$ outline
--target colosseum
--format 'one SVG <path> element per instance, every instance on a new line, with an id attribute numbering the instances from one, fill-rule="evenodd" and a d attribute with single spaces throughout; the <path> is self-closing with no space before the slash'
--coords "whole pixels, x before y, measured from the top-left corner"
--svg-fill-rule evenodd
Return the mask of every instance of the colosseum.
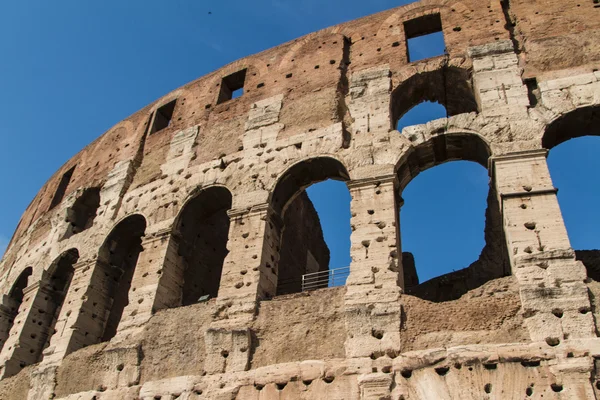
<path id="1" fill-rule="evenodd" d="M 24 213 L 0 264 L 0 399 L 170 399 L 334 399 L 393 400 L 482 399 L 600 399 L 600 342 L 596 318 L 600 312 L 600 251 L 572 249 L 546 161 L 547 151 L 570 138 L 600 134 L 600 4 L 597 0 L 424 0 L 322 30 L 235 62 L 171 92 L 117 124 L 64 164 L 41 189 Z M 478 260 L 466 268 L 419 284 L 411 255 L 402 252 L 399 215 L 403 190 L 420 172 L 453 159 L 479 162 L 489 173 L 485 235 L 486 243 Z M 345 182 L 351 195 L 351 263 L 345 285 L 309 284 L 312 276 L 329 276 L 329 254 L 315 210 L 304 189 L 327 178 Z M 424 101 L 437 101 L 447 109 L 447 117 L 396 130 L 398 119 Z M 447 49 L 440 55 L 412 62 L 407 45 L 409 39 L 441 31 Z"/>

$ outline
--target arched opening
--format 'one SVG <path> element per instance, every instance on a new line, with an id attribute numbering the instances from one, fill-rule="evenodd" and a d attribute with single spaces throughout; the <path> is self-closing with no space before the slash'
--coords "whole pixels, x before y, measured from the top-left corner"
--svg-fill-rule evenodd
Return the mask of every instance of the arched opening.
<path id="1" fill-rule="evenodd" d="M 435 137 L 428 141 L 420 144 L 399 164 L 398 172 L 403 200 L 400 212 L 400 223 L 402 240 L 405 289 L 407 293 L 427 300 L 439 302 L 458 298 L 468 291 L 492 279 L 506 275 L 508 267 L 501 219 L 495 194 L 490 188 L 486 167 L 490 152 L 488 146 L 479 136 L 472 134 L 454 134 Z"/>
<path id="2" fill-rule="evenodd" d="M 45 285 L 48 296 L 44 296 L 44 302 L 45 307 L 44 312 L 39 318 L 38 324 L 40 331 L 41 342 L 43 345 L 35 355 L 36 362 L 42 360 L 43 351 L 50 343 L 52 337 L 55 332 L 55 326 L 70 286 L 74 273 L 74 266 L 79 258 L 79 252 L 75 249 L 70 249 L 62 254 L 56 259 L 48 270 L 49 276 L 48 280 Z"/>
<path id="3" fill-rule="evenodd" d="M 67 210 L 67 221 L 69 225 L 63 239 L 66 239 L 91 227 L 96 216 L 97 210 L 100 205 L 100 188 L 88 188 L 77 198 L 72 207 Z"/>
<path id="4" fill-rule="evenodd" d="M 19 308 L 23 300 L 23 294 L 24 290 L 28 285 L 29 278 L 32 273 L 32 268 L 27 266 L 21 273 L 11 288 L 7 296 L 3 296 L 2 303 L 3 314 L 0 336 L 0 348 L 2 348 L 8 337 L 11 329 L 14 324 L 14 321 L 19 312 Z"/>
<path id="5" fill-rule="evenodd" d="M 600 234 L 600 186 L 596 183 L 600 174 L 600 137 L 600 106 L 577 109 L 564 115 L 548 126 L 542 141 L 543 146 L 549 149 L 548 166 L 554 186 L 559 189 L 557 195 L 564 222 L 572 248 L 576 250 L 576 257 L 584 263 L 589 277 L 595 281 L 590 283 L 591 290 L 597 294 L 591 298 L 595 304 L 600 293 Z"/>
<path id="6" fill-rule="evenodd" d="M 412 76 L 403 82 L 392 92 L 391 105 L 391 123 L 392 129 L 396 128 L 400 119 L 410 110 L 418 104 L 426 102 L 435 102 L 444 107 L 448 114 L 443 117 L 472 112 L 477 112 L 477 103 L 473 93 L 470 72 L 459 68 L 446 66 L 437 70 L 419 73 Z M 435 118 L 427 118 L 430 120 Z"/>
<path id="7" fill-rule="evenodd" d="M 225 187 L 212 187 L 201 191 L 184 206 L 176 224 L 176 233 L 179 238 L 178 252 L 183 272 L 182 293 L 182 305 L 186 306 L 195 303 L 204 298 L 212 298 L 217 297 L 224 260 L 228 252 L 227 246 L 230 222 L 227 212 L 232 207 L 232 195 Z"/>
<path id="8" fill-rule="evenodd" d="M 280 217 L 283 223 L 280 245 L 276 295 L 280 295 L 344 284 L 349 263 L 350 211 L 350 198 L 347 186 L 342 182 L 349 179 L 346 169 L 339 161 L 328 157 L 321 157 L 300 162 L 289 169 L 279 181 L 273 193 L 271 203 L 274 210 Z M 312 274 L 305 277 L 304 286 L 302 277 L 307 274 Z"/>
<path id="9" fill-rule="evenodd" d="M 120 222 L 109 235 L 102 246 L 99 253 L 99 262 L 104 263 L 110 274 L 104 282 L 104 289 L 109 299 L 112 299 L 112 304 L 109 304 L 110 311 L 106 320 L 102 341 L 108 341 L 115 335 L 124 310 L 129 301 L 129 292 L 133 276 L 140 252 L 143 250 L 141 245 L 146 226 L 145 218 L 140 215 L 132 215 Z"/>

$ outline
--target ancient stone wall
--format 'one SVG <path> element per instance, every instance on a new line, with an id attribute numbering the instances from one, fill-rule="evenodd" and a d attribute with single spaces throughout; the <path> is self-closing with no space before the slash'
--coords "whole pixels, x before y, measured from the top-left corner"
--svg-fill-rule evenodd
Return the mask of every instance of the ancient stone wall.
<path id="1" fill-rule="evenodd" d="M 118 124 L 67 162 L 43 187 L 23 215 L 0 266 L 0 399 L 260 399 L 283 398 L 322 399 L 595 399 L 599 394 L 598 284 L 596 252 L 577 252 L 571 248 L 545 158 L 549 149 L 573 137 L 600 133 L 599 11 L 596 1 L 466 1 L 424 0 L 326 29 L 234 62 L 162 97 Z M 475 161 L 488 169 L 490 178 L 484 248 L 479 259 L 463 270 L 417 285 L 409 256 L 402 256 L 399 213 L 403 190 L 420 172 L 452 160 Z M 317 216 L 303 189 L 327 178 L 346 182 L 351 195 L 351 270 L 344 286 L 300 293 L 298 284 L 285 292 L 278 289 L 285 277 L 328 268 L 329 257 Z M 397 119 L 422 101 L 437 101 L 445 106 L 448 117 L 396 131 Z M 413 63 L 406 48 L 410 38 L 441 30 L 446 53 Z M 230 95 L 243 88 L 242 97 Z"/>

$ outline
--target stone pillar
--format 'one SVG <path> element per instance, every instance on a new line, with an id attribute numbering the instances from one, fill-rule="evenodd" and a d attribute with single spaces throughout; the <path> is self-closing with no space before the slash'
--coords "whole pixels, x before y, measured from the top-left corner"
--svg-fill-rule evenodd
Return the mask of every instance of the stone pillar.
<path id="1" fill-rule="evenodd" d="M 114 341 L 118 341 L 129 334 L 134 334 L 142 329 L 145 324 L 158 309 L 177 307 L 181 305 L 183 278 L 183 265 L 178 259 L 177 248 L 179 239 L 171 233 L 171 229 L 166 229 L 153 233 L 148 233 L 143 237 L 142 246 L 143 250 L 139 255 L 133 276 L 128 296 L 129 300 L 123 312 Z"/>
<path id="2" fill-rule="evenodd" d="M 225 258 L 217 302 L 217 311 L 214 321 L 205 334 L 206 352 L 205 370 L 210 373 L 242 371 L 248 368 L 251 351 L 251 337 L 250 326 L 256 314 L 257 302 L 262 299 L 268 299 L 275 295 L 277 284 L 277 272 L 279 256 L 279 244 L 282 226 L 281 219 L 268 204 L 261 204 L 245 210 L 233 209 L 227 212 L 231 220 L 228 245 L 229 253 Z"/>
<path id="3" fill-rule="evenodd" d="M 468 52 L 473 61 L 473 80 L 474 92 L 481 113 L 487 117 L 492 117 L 512 115 L 520 115 L 527 119 L 527 108 L 529 104 L 528 91 L 521 78 L 522 70 L 519 66 L 517 55 L 514 50 L 513 43 L 509 40 L 501 40 L 469 48 Z"/>
<path id="4" fill-rule="evenodd" d="M 347 357 L 379 356 L 384 354 L 395 355 L 400 352 L 400 317 L 401 309 L 399 298 L 403 284 L 403 276 L 401 262 L 401 250 L 399 237 L 398 183 L 395 175 L 389 175 L 352 181 L 348 185 L 352 197 L 351 206 L 351 257 L 350 274 L 347 280 L 345 300 L 346 323 L 348 335 L 346 342 L 346 351 Z M 371 349 L 378 349 L 375 354 L 371 354 Z"/>
<path id="5" fill-rule="evenodd" d="M 60 362 L 64 357 L 72 352 L 89 345 L 99 343 L 103 336 L 106 320 L 112 301 L 108 289 L 112 277 L 109 265 L 97 259 L 81 260 L 74 265 L 74 273 L 69 290 L 66 296 L 55 326 L 56 333 L 51 339 L 49 347 L 44 351 L 43 364 L 52 364 Z"/>
<path id="6" fill-rule="evenodd" d="M 491 172 L 499 199 L 512 272 L 520 286 L 520 293 L 526 325 L 533 341 L 545 341 L 552 346 L 556 346 L 565 339 L 595 337 L 595 330 L 587 288 L 584 282 L 586 275 L 585 266 L 575 259 L 563 221 L 556 194 L 546 162 L 547 150 L 533 150 L 491 158 Z"/>
<path id="7" fill-rule="evenodd" d="M 0 361 L 2 368 L 0 375 L 3 378 L 16 374 L 24 367 L 38 362 L 48 337 L 48 328 L 54 316 L 54 308 L 52 304 L 52 292 L 47 285 L 45 271 L 42 280 L 31 285 L 25 289 L 23 293 L 24 297 L 7 339 L 0 355 Z"/>

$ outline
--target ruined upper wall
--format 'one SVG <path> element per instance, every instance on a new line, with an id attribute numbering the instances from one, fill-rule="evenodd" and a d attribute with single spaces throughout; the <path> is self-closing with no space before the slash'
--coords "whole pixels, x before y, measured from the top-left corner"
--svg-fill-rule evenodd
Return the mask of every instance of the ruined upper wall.
<path id="1" fill-rule="evenodd" d="M 441 21 L 450 65 L 469 69 L 471 64 L 466 50 L 471 46 L 511 39 L 519 49 L 526 77 L 531 77 L 550 71 L 570 67 L 586 66 L 600 59 L 600 18 L 590 18 L 600 10 L 592 1 L 515 1 L 508 2 L 488 1 L 421 1 L 319 31 L 266 51 L 237 61 L 172 92 L 118 124 L 71 159 L 47 182 L 26 210 L 15 234 L 18 238 L 31 223 L 46 213 L 63 173 L 77 165 L 65 195 L 82 186 L 101 185 L 105 182 L 107 173 L 119 162 L 137 157 L 140 164 L 134 178 L 133 187 L 140 186 L 161 176 L 160 166 L 166 158 L 171 135 L 181 129 L 198 125 L 201 131 L 194 152 L 195 163 L 199 164 L 234 153 L 243 147 L 242 138 L 247 112 L 251 104 L 280 93 L 285 94 L 279 122 L 284 126 L 280 136 L 289 137 L 300 132 L 318 129 L 348 118 L 337 88 L 346 84 L 344 76 L 376 65 L 389 65 L 394 88 L 427 65 L 423 63 L 408 63 L 404 23 L 429 14 L 440 13 Z M 221 78 L 247 67 L 244 96 L 222 104 L 217 103 Z M 167 128 L 144 139 L 144 133 L 151 111 L 173 99 L 177 99 L 172 124 Z"/>
<path id="2" fill-rule="evenodd" d="M 77 166 L 66 191 L 66 196 L 79 187 L 104 184 L 107 174 L 119 162 L 139 157 L 140 166 L 135 175 L 133 188 L 161 176 L 160 166 L 165 160 L 172 134 L 187 127 L 199 125 L 201 131 L 195 149 L 195 163 L 199 164 L 234 153 L 242 147 L 242 135 L 250 104 L 283 92 L 284 96 L 280 119 L 284 127 L 280 135 L 289 137 L 301 132 L 318 129 L 343 120 L 345 114 L 337 88 L 344 83 L 345 67 L 351 73 L 376 65 L 389 64 L 395 85 L 413 73 L 420 63 L 408 64 L 403 22 L 433 13 L 440 13 L 447 50 L 454 63 L 468 65 L 466 53 L 469 46 L 510 38 L 504 26 L 504 16 L 499 3 L 490 1 L 484 8 L 479 1 L 454 3 L 447 1 L 422 1 L 322 30 L 258 54 L 239 60 L 172 92 L 118 124 L 75 156 L 50 178 L 26 210 L 14 236 L 19 237 L 26 228 L 48 211 L 53 196 L 63 174 L 71 168 Z M 244 96 L 222 104 L 216 104 L 222 77 L 247 67 Z M 169 127 L 144 139 L 144 133 L 151 111 L 173 99 L 177 99 L 172 122 Z"/>

